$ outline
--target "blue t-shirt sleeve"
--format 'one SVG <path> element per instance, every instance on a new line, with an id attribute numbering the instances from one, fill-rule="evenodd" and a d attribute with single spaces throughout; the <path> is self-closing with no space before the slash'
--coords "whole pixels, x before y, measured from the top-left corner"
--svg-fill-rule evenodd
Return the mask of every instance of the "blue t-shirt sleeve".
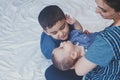
<path id="1" fill-rule="evenodd" d="M 98 35 L 99 36 L 96 36 L 95 40 L 88 49 L 88 50 L 85 55 L 86 59 L 87 59 L 92 62 L 100 66 L 104 66 L 103 67 L 109 64 L 109 63 L 112 59 L 114 55 L 113 56 L 113 51 L 111 47 L 102 37 Z"/>
<path id="2" fill-rule="evenodd" d="M 41 36 L 40 47 L 41 45 L 41 50 L 43 54 L 47 59 L 51 59 L 51 56 L 53 49 L 57 47 L 57 43 L 55 43 L 54 39 L 47 35 L 43 32 Z"/>

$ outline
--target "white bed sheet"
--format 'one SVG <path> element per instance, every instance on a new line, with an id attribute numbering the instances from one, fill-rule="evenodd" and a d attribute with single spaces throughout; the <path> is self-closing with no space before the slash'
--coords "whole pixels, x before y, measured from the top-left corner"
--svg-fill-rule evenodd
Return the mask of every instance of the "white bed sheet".
<path id="1" fill-rule="evenodd" d="M 109 25 L 112 21 L 108 21 L 103 19 L 98 15 L 95 12 L 95 1 L 93 0 L 0 0 L 0 80 L 45 80 L 44 75 L 45 70 L 51 63 L 51 61 L 46 59 L 42 54 L 40 49 L 39 40 L 40 42 L 40 37 L 42 30 L 37 20 L 38 15 L 41 9 L 48 5 L 53 4 L 57 5 L 61 7 L 65 13 L 69 14 L 76 18 L 84 27 L 84 29 L 87 29 L 92 32 L 99 31 L 105 28 L 105 26 Z"/>

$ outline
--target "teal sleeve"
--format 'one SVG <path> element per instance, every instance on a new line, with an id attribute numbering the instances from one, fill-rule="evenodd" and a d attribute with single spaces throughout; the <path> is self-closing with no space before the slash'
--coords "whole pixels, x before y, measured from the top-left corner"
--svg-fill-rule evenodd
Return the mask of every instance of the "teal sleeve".
<path id="1" fill-rule="evenodd" d="M 41 38 L 40 44 L 41 48 L 41 50 L 43 54 L 47 59 L 51 59 L 52 52 L 54 48 L 56 48 L 59 44 L 59 42 L 54 40 L 54 39 L 44 33 L 42 33 Z"/>
<path id="2" fill-rule="evenodd" d="M 102 37 L 98 35 L 95 39 L 95 40 L 91 46 L 89 48 L 86 54 L 85 55 L 86 58 L 90 61 L 100 66 L 106 66 L 108 63 L 109 65 L 109 63 L 112 59 L 114 55 L 113 54 L 112 48 L 111 47 Z"/>

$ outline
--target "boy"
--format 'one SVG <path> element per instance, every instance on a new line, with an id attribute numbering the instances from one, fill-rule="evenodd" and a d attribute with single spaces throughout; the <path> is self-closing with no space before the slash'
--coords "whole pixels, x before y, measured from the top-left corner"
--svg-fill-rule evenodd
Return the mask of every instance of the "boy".
<path id="1" fill-rule="evenodd" d="M 41 50 L 43 54 L 47 59 L 51 59 L 51 55 L 54 48 L 58 47 L 61 42 L 69 39 L 69 32 L 70 32 L 75 29 L 82 30 L 82 28 L 78 21 L 76 20 L 71 19 L 71 18 L 63 13 L 63 12 L 58 6 L 54 5 L 50 5 L 50 6 L 45 7 L 40 13 L 38 17 L 38 20 L 40 24 L 43 29 L 44 32 L 43 32 L 41 36 L 41 40 L 40 44 L 41 46 Z M 73 24 L 75 25 L 72 25 Z"/>
<path id="2" fill-rule="evenodd" d="M 62 42 L 59 47 L 54 49 L 52 55 L 52 60 L 54 65 L 59 69 L 63 71 L 67 70 L 73 67 L 74 67 L 75 64 L 78 59 L 85 54 L 85 51 L 87 51 L 88 47 L 91 45 L 95 38 L 97 34 L 98 33 L 85 34 L 82 32 L 77 30 L 73 30 L 70 35 L 70 39 L 71 41 Z"/>

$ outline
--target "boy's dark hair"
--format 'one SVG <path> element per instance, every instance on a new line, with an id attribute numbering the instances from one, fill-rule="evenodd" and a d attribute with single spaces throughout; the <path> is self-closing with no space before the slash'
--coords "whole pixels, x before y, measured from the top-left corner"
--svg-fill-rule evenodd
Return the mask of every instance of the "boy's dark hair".
<path id="1" fill-rule="evenodd" d="M 49 28 L 50 28 L 56 24 L 56 22 L 61 21 L 59 20 L 65 19 L 65 14 L 63 12 L 58 6 L 54 5 L 50 5 L 46 7 L 40 12 L 40 13 L 38 17 L 38 20 L 41 26 L 45 31 L 47 26 Z"/>

